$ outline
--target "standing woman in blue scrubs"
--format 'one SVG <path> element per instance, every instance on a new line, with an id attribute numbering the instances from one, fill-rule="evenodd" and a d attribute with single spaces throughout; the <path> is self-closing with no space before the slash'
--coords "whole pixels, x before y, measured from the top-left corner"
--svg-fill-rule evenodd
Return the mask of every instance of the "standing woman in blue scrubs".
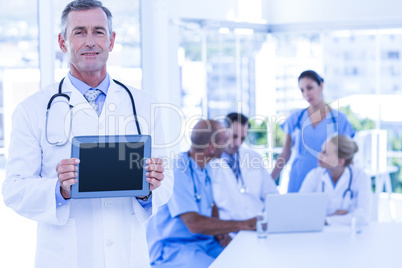
<path id="1" fill-rule="evenodd" d="M 341 134 L 353 137 L 355 132 L 353 128 L 347 119 L 346 115 L 330 107 L 324 102 L 323 95 L 323 91 L 324 79 L 319 76 L 315 71 L 308 70 L 301 73 L 298 79 L 299 87 L 304 99 L 310 104 L 307 108 L 299 110 L 290 115 L 288 119 L 281 126 L 286 134 L 286 137 L 281 154 L 277 157 L 277 161 L 274 169 L 271 174 L 274 179 L 278 178 L 281 171 L 290 158 L 292 146 L 295 154 L 290 173 L 289 178 L 288 192 L 298 192 L 304 179 L 308 172 L 317 166 L 318 153 L 321 151 L 321 147 L 328 137 L 334 134 Z"/>

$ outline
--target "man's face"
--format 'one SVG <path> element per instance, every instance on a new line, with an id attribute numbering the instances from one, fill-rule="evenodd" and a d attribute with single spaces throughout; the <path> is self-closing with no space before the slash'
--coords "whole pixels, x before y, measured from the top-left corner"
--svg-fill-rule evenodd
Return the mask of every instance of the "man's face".
<path id="1" fill-rule="evenodd" d="M 228 145 L 225 149 L 226 153 L 230 155 L 232 155 L 236 153 L 241 145 L 244 141 L 247 136 L 248 132 L 248 126 L 247 124 L 243 125 L 239 122 L 238 121 L 234 121 L 229 129 L 229 141 Z"/>
<path id="2" fill-rule="evenodd" d="M 114 45 L 115 35 L 114 31 L 110 37 L 109 34 L 108 23 L 107 16 L 101 8 L 97 8 L 95 9 L 69 12 L 67 19 L 66 41 L 60 33 L 59 36 L 59 44 L 62 51 L 68 54 L 70 65 L 70 70 L 74 76 L 79 78 L 82 73 L 93 74 L 98 72 L 106 74 L 106 63 L 109 54 L 112 50 Z"/>

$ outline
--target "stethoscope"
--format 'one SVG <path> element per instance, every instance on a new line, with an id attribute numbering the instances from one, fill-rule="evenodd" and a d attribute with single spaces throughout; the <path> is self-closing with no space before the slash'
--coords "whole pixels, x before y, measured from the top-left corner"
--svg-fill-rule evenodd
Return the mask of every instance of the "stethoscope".
<path id="1" fill-rule="evenodd" d="M 198 203 L 200 202 L 202 198 L 197 189 L 197 188 L 194 176 L 194 172 L 189 154 L 189 152 L 187 153 L 188 157 L 188 166 L 190 170 L 192 180 L 193 184 L 194 194 L 195 201 Z M 210 207 L 213 207 L 214 205 L 213 199 L 209 196 L 207 202 L 210 201 Z M 205 169 L 206 175 L 206 180 L 210 183 L 211 183 L 210 178 L 208 175 L 207 171 Z"/>
<path id="2" fill-rule="evenodd" d="M 300 114 L 297 120 L 297 122 L 296 127 L 300 129 L 301 131 L 300 123 L 302 118 L 304 114 L 307 110 L 309 108 L 305 108 Z M 334 132 L 337 132 L 337 123 L 332 109 L 330 109 L 331 118 L 334 125 Z"/>
<path id="3" fill-rule="evenodd" d="M 342 196 L 342 202 L 341 207 L 343 208 L 345 198 L 348 193 L 349 193 L 350 197 L 350 200 L 352 200 L 354 196 L 354 194 L 351 188 L 352 183 L 353 179 L 353 174 L 352 170 L 350 166 L 346 167 L 348 168 L 350 176 L 349 177 L 349 183 L 347 188 L 344 192 Z M 322 192 L 325 192 L 325 183 L 326 182 L 322 181 Z"/>
<path id="4" fill-rule="evenodd" d="M 66 98 L 68 102 L 70 101 L 70 97 L 66 94 L 62 93 L 62 86 L 65 78 L 64 78 L 59 82 L 58 92 L 51 97 L 48 103 L 47 108 L 46 114 L 45 133 L 46 139 L 49 144 L 55 146 L 63 146 L 69 142 L 69 139 L 71 135 L 72 129 L 73 106 L 68 103 L 70 112 L 70 119 L 69 130 L 68 135 L 66 141 L 62 142 L 61 141 L 51 142 L 48 138 L 48 119 L 49 111 L 53 102 L 55 98 L 60 97 Z M 114 82 L 124 88 L 128 94 L 130 98 L 132 105 L 133 114 L 135 119 L 138 135 L 141 135 L 141 132 L 138 119 L 137 116 L 135 104 L 134 99 L 131 92 L 130 91 L 124 84 L 114 79 L 113 80 Z"/>
<path id="5" fill-rule="evenodd" d="M 239 174 L 237 175 L 235 172 L 234 168 L 232 168 L 232 171 L 236 177 L 237 181 L 241 183 L 241 186 L 239 190 L 241 194 L 245 194 L 245 193 L 249 192 L 249 191 L 245 184 L 242 174 L 239 164 L 239 154 L 237 151 L 234 156 L 234 163 L 238 169 L 239 170 Z M 228 159 L 227 161 L 229 161 Z"/>

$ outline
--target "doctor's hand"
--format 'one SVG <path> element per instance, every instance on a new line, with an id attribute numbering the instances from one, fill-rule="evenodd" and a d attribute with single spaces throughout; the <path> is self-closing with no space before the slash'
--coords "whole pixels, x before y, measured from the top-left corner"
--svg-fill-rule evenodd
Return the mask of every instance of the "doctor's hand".
<path id="1" fill-rule="evenodd" d="M 160 158 L 151 158 L 146 160 L 146 165 L 145 170 L 147 171 L 146 175 L 146 179 L 150 184 L 150 191 L 157 189 L 161 184 L 161 182 L 164 178 L 164 176 L 163 171 L 164 173 L 163 160 Z"/>
<path id="2" fill-rule="evenodd" d="M 344 215 L 348 213 L 348 210 L 337 210 L 331 215 Z"/>
<path id="3" fill-rule="evenodd" d="M 241 221 L 240 220 L 241 226 L 240 230 L 256 230 L 256 226 L 257 218 L 255 217 L 247 220 Z"/>
<path id="4" fill-rule="evenodd" d="M 222 247 L 226 247 L 232 239 L 229 235 L 230 234 L 219 234 L 214 236 L 215 240 L 217 240 Z"/>
<path id="5" fill-rule="evenodd" d="M 78 174 L 76 172 L 78 169 L 76 165 L 79 164 L 80 160 L 75 158 L 71 158 L 69 159 L 64 159 L 59 162 L 56 167 L 57 176 L 61 187 L 60 191 L 62 196 L 66 199 L 67 199 L 71 198 L 70 191 L 70 186 L 78 182 L 76 178 Z"/>

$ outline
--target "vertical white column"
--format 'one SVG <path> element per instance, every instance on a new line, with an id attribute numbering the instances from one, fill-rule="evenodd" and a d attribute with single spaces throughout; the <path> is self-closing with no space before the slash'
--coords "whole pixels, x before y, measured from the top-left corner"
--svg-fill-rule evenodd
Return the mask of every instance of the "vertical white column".
<path id="1" fill-rule="evenodd" d="M 204 95 L 202 103 L 202 111 L 203 115 L 208 117 L 208 94 L 207 81 L 208 77 L 207 66 L 207 37 L 208 33 L 206 28 L 204 27 L 203 26 L 202 33 L 202 60 L 204 67 L 205 72 L 204 77 L 205 77 L 203 86 L 204 88 Z"/>
<path id="2" fill-rule="evenodd" d="M 178 63 L 179 31 L 178 25 L 170 22 L 167 0 L 147 0 L 142 2 L 141 12 L 142 48 L 143 88 L 147 92 L 156 97 L 161 104 L 158 105 L 163 112 L 164 121 L 163 119 L 165 139 L 168 144 L 168 151 L 176 151 L 179 147 L 179 143 L 182 137 L 182 130 L 185 124 L 180 113 L 181 92 L 180 89 L 180 76 Z"/>
<path id="3" fill-rule="evenodd" d="M 244 113 L 243 105 L 245 105 L 243 102 L 242 81 L 243 77 L 242 76 L 242 66 L 241 49 L 241 45 L 240 38 L 239 34 L 235 34 L 235 57 L 236 63 L 235 61 L 236 67 L 236 102 L 239 103 L 240 101 L 240 108 L 241 109 L 236 112 Z"/>
<path id="4" fill-rule="evenodd" d="M 54 82 L 55 72 L 55 53 L 54 42 L 55 44 L 54 35 L 54 4 L 52 0 L 38 0 L 38 4 L 39 40 L 39 57 L 40 79 L 40 84 L 41 88 Z"/>
<path id="5" fill-rule="evenodd" d="M 381 98 L 381 56 L 380 39 L 381 37 L 378 29 L 375 36 L 375 44 L 376 54 L 375 52 L 376 57 L 375 61 L 376 67 L 376 71 L 375 82 L 376 80 L 375 92 L 379 99 Z M 376 103 L 377 108 L 376 129 L 380 129 L 381 127 L 381 100 Z"/>

